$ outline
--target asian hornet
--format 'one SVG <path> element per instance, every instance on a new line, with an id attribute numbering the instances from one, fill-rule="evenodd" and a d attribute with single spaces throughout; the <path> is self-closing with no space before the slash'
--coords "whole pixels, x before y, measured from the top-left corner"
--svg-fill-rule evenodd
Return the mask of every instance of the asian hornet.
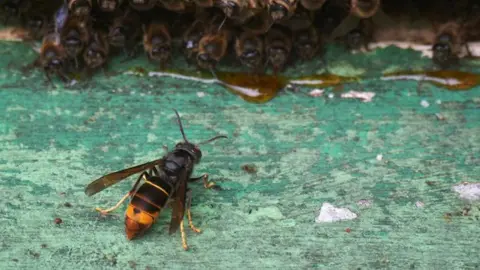
<path id="1" fill-rule="evenodd" d="M 196 180 L 203 179 L 204 188 L 210 188 L 215 186 L 214 182 L 209 182 L 207 174 L 195 178 L 191 177 L 195 165 L 199 163 L 202 157 L 202 153 L 199 146 L 221 138 L 228 138 L 222 134 L 197 144 L 190 143 L 186 138 L 178 112 L 174 109 L 184 141 L 177 144 L 173 150 L 160 159 L 149 162 L 106 175 L 92 182 L 86 187 L 85 192 L 89 197 L 134 174 L 142 172 L 132 188 L 115 206 L 105 210 L 97 208 L 97 210 L 104 214 L 114 211 L 129 197 L 130 201 L 125 214 L 125 228 L 127 239 L 131 240 L 141 235 L 155 223 L 162 209 L 166 207 L 169 201 L 172 208 L 172 214 L 169 229 L 170 234 L 175 233 L 180 227 L 183 249 L 188 250 L 184 228 L 184 215 L 186 211 L 190 228 L 199 234 L 200 230 L 193 225 L 191 214 L 191 192 L 187 184 Z M 139 185 L 142 179 L 143 183 Z"/>

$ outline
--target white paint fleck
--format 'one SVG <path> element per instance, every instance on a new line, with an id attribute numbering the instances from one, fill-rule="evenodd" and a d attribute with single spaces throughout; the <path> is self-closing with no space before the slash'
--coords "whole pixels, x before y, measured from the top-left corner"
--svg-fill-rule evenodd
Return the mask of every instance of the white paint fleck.
<path id="1" fill-rule="evenodd" d="M 480 200 L 480 182 L 475 183 L 471 183 L 465 182 L 463 183 L 457 184 L 452 187 L 452 190 L 458 193 L 460 198 L 464 200 L 471 201 L 475 201 Z"/>
<path id="2" fill-rule="evenodd" d="M 108 152 L 109 148 L 108 146 L 103 146 L 99 148 L 102 150 L 100 151 L 107 152 Z"/>
<path id="3" fill-rule="evenodd" d="M 421 104 L 422 107 L 426 108 L 430 106 L 429 102 L 425 100 L 422 100 L 420 104 Z"/>
<path id="4" fill-rule="evenodd" d="M 419 208 L 423 208 L 425 205 L 426 204 L 420 201 L 416 201 L 415 204 L 416 207 Z"/>
<path id="5" fill-rule="evenodd" d="M 376 157 L 376 160 L 379 161 L 383 160 L 383 155 L 382 154 L 378 154 Z"/>
<path id="6" fill-rule="evenodd" d="M 353 91 L 349 91 L 349 92 L 341 94 L 341 97 L 344 98 L 355 98 L 360 99 L 364 102 L 371 102 L 373 98 L 375 95 L 375 93 L 371 92 L 363 92 Z"/>
<path id="7" fill-rule="evenodd" d="M 324 90 L 325 89 L 314 89 L 308 94 L 313 97 L 318 97 L 323 96 Z"/>
<path id="8" fill-rule="evenodd" d="M 200 98 L 204 97 L 205 96 L 205 92 L 197 92 L 197 96 Z"/>
<path id="9" fill-rule="evenodd" d="M 147 142 L 153 142 L 157 140 L 157 136 L 151 133 L 150 132 L 147 136 Z"/>
<path id="10" fill-rule="evenodd" d="M 329 93 L 328 96 L 328 98 L 333 99 L 334 98 L 334 94 L 333 93 Z"/>
<path id="11" fill-rule="evenodd" d="M 344 220 L 351 220 L 357 218 L 357 214 L 353 213 L 353 212 L 346 208 L 337 208 L 332 205 L 333 204 L 327 203 L 323 203 L 323 204 L 319 213 L 315 220 L 316 223 L 333 222 Z"/>
<path id="12" fill-rule="evenodd" d="M 435 103 L 439 105 L 443 103 L 442 102 L 441 100 L 436 100 L 436 102 Z"/>

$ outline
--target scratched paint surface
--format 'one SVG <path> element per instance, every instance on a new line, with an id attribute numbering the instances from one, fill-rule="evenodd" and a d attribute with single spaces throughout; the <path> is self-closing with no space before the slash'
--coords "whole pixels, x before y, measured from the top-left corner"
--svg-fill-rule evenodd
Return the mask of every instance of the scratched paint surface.
<path id="1" fill-rule="evenodd" d="M 464 181 L 480 181 L 480 89 L 463 92 L 451 92 L 426 84 L 371 80 L 345 85 L 345 90 L 370 91 L 377 93 L 371 102 L 329 96 L 330 88 L 320 98 L 307 95 L 310 89 L 282 93 L 271 102 L 261 105 L 247 103 L 218 86 L 161 78 L 117 74 L 107 78 L 100 74 L 89 81 L 65 88 L 58 80 L 55 89 L 45 84 L 41 73 L 21 74 L 20 66 L 34 59 L 34 54 L 26 47 L 3 43 L 0 47 L 1 56 L 0 91 L 0 240 L 0 269 L 228 269 L 299 269 L 318 268 L 341 269 L 478 269 L 480 246 L 476 240 L 480 223 L 478 204 L 473 206 L 468 216 L 457 215 L 465 206 L 451 189 L 451 185 Z M 123 182 L 88 199 L 83 192 L 85 185 L 103 174 L 163 156 L 162 144 L 173 146 L 181 138 L 171 108 L 180 110 L 189 140 L 199 141 L 218 134 L 227 134 L 231 139 L 203 146 L 204 159 L 196 169 L 196 174 L 208 172 L 213 180 L 223 187 L 224 191 L 204 190 L 200 183 L 192 185 L 194 223 L 205 231 L 197 235 L 187 228 L 190 251 L 183 252 L 179 233 L 171 236 L 167 233 L 168 210 L 145 237 L 132 242 L 126 241 L 123 225 L 124 206 L 116 212 L 117 216 L 101 217 L 93 208 L 112 206 L 127 192 L 134 179 Z M 331 72 L 352 75 L 368 71 L 397 70 L 428 66 L 429 61 L 412 52 L 390 48 L 364 55 L 348 56 L 340 49 L 331 48 L 326 61 Z M 359 215 L 356 220 L 319 224 L 314 221 L 323 202 L 350 209 Z M 294 73 L 321 70 L 321 63 L 299 63 Z M 113 65 L 118 72 L 132 66 L 149 65 L 142 59 L 122 65 Z M 258 169 L 251 175 L 240 168 L 248 163 Z M 369 207 L 357 205 L 360 200 L 369 200 Z M 465 70 L 479 70 L 473 62 Z M 55 218 L 62 218 L 63 224 L 54 224 Z M 444 116 L 444 121 L 438 120 L 437 114 Z"/>

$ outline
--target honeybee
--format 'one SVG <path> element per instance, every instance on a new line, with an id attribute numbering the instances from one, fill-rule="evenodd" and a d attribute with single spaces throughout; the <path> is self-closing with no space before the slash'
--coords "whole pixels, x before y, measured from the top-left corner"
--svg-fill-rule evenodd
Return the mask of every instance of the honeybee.
<path id="1" fill-rule="evenodd" d="M 433 56 L 432 60 L 437 65 L 442 68 L 446 68 L 450 66 L 458 63 L 459 57 L 463 52 L 463 49 L 465 49 L 467 54 L 471 56 L 471 53 L 465 39 L 466 34 L 464 29 L 460 23 L 453 21 L 437 26 L 437 36 L 434 45 L 432 46 Z"/>
<path id="2" fill-rule="evenodd" d="M 123 2 L 123 0 L 97 0 L 98 5 L 99 9 L 103 12 L 112 12 L 118 9 L 119 7 Z"/>
<path id="3" fill-rule="evenodd" d="M 271 18 L 268 14 L 268 10 L 265 10 L 243 23 L 241 28 L 246 31 L 250 32 L 254 34 L 265 34 L 269 29 L 273 23 L 272 19 Z"/>
<path id="4" fill-rule="evenodd" d="M 92 9 L 92 0 L 68 0 L 68 8 L 71 14 L 75 16 L 84 17 L 89 15 Z"/>
<path id="5" fill-rule="evenodd" d="M 108 38 L 109 43 L 112 47 L 125 49 L 124 50 L 127 55 L 127 58 L 131 58 L 135 53 L 135 49 L 141 36 L 141 24 L 139 15 L 135 11 L 128 9 L 125 13 L 121 15 L 114 18 L 113 22 L 109 29 Z"/>
<path id="6" fill-rule="evenodd" d="M 189 63 L 196 61 L 197 56 L 199 47 L 198 46 L 201 39 L 204 35 L 206 30 L 206 23 L 201 20 L 195 20 L 189 28 L 184 32 L 183 37 L 183 52 L 186 59 Z"/>
<path id="7" fill-rule="evenodd" d="M 200 68 L 207 69 L 211 70 L 215 68 L 216 64 L 226 55 L 229 43 L 231 39 L 231 33 L 228 25 L 225 25 L 224 22 L 216 22 L 214 21 L 220 17 L 215 17 L 217 18 L 212 19 L 212 23 L 208 26 L 204 35 L 200 40 L 198 46 L 197 63 Z"/>
<path id="8" fill-rule="evenodd" d="M 345 41 L 346 45 L 349 50 L 359 50 L 363 48 L 368 51 L 369 49 L 369 44 L 372 39 L 373 35 L 373 25 L 371 21 L 366 19 L 360 20 L 359 26 L 350 31 L 345 37 Z"/>
<path id="9" fill-rule="evenodd" d="M 314 19 L 314 13 L 301 6 L 297 8 L 295 13 L 287 20 L 282 21 L 278 23 L 289 28 L 294 32 L 298 30 L 301 30 L 309 28 L 313 23 Z"/>
<path id="10" fill-rule="evenodd" d="M 153 8 L 157 2 L 157 0 L 129 0 L 129 3 L 132 8 L 136 10 L 141 11 L 149 10 Z"/>
<path id="11" fill-rule="evenodd" d="M 265 38 L 265 53 L 269 63 L 272 65 L 273 70 L 275 74 L 280 71 L 284 69 L 286 64 L 289 59 L 293 44 L 292 43 L 292 34 L 290 29 L 286 27 L 279 25 L 273 25 L 270 29 Z"/>
<path id="12" fill-rule="evenodd" d="M 309 10 L 317 10 L 319 9 L 325 4 L 326 0 L 300 0 L 301 5 L 305 8 Z"/>
<path id="13" fill-rule="evenodd" d="M 379 11 L 381 4 L 381 0 L 351 0 L 350 5 L 351 3 L 351 5 L 350 9 L 352 14 L 357 17 L 363 19 L 369 18 L 373 16 Z"/>
<path id="14" fill-rule="evenodd" d="M 458 57 L 453 51 L 453 37 L 449 34 L 445 33 L 438 36 L 436 43 L 432 47 L 433 54 L 432 57 L 432 61 L 442 69 L 447 68 L 458 63 Z"/>
<path id="15" fill-rule="evenodd" d="M 235 51 L 236 55 L 240 61 L 243 65 L 250 69 L 258 72 L 262 66 L 264 57 L 264 43 L 261 37 L 256 34 L 251 32 L 245 31 L 236 39 L 235 44 Z"/>
<path id="16" fill-rule="evenodd" d="M 50 75 L 55 74 L 57 75 L 65 82 L 69 80 L 66 74 L 67 62 L 68 58 L 67 54 L 64 48 L 61 43 L 60 34 L 56 32 L 52 32 L 44 36 L 40 50 L 40 54 L 39 58 L 35 61 L 34 65 L 42 67 L 49 82 L 52 83 Z"/>
<path id="17" fill-rule="evenodd" d="M 166 63 L 170 60 L 171 54 L 171 45 L 172 39 L 168 29 L 168 26 L 164 23 L 156 21 L 152 21 L 144 30 L 143 43 L 145 52 L 147 53 L 148 57 L 152 61 L 159 62 L 163 70 Z"/>
<path id="18" fill-rule="evenodd" d="M 300 59 L 305 60 L 309 60 L 313 58 L 317 54 L 321 48 L 322 43 L 320 34 L 317 29 L 313 26 L 305 29 L 299 30 L 294 32 L 294 40 L 293 47 L 295 48 L 296 52 Z"/>
<path id="19" fill-rule="evenodd" d="M 214 3 L 214 5 L 222 10 L 226 17 L 230 18 L 238 24 L 242 24 L 263 10 L 262 5 L 263 7 L 262 1 L 252 0 L 219 0 Z"/>
<path id="20" fill-rule="evenodd" d="M 328 0 L 323 7 L 315 13 L 315 24 L 318 28 L 318 29 L 322 34 L 322 36 L 329 37 L 337 27 L 349 13 L 345 8 L 343 8 L 337 4 L 333 4 Z"/>
<path id="21" fill-rule="evenodd" d="M 381 8 L 381 0 L 349 0 L 350 10 L 349 14 L 335 29 L 332 34 L 333 39 L 344 36 L 352 30 L 358 27 L 360 22 L 366 20 L 370 20 L 372 24 L 381 25 L 385 27 L 394 23 L 394 22 Z"/>
<path id="22" fill-rule="evenodd" d="M 106 66 L 110 50 L 110 46 L 107 39 L 107 33 L 97 30 L 92 32 L 90 40 L 87 46 L 84 51 L 83 55 L 83 59 L 86 65 L 89 70 L 93 70 L 101 67 L 103 68 Z"/>
<path id="23" fill-rule="evenodd" d="M 244 9 L 248 8 L 248 1 L 244 0 L 218 0 L 220 1 L 215 1 L 215 6 L 216 6 L 222 10 L 226 16 L 230 18 L 233 17 L 238 17 L 238 16 Z"/>
<path id="24" fill-rule="evenodd" d="M 65 24 L 60 33 L 62 46 L 63 46 L 68 56 L 75 61 L 75 67 L 78 68 L 78 56 L 80 55 L 87 44 L 90 38 L 90 26 L 88 20 L 84 20 L 79 17 L 71 17 L 69 16 L 66 21 Z"/>
<path id="25" fill-rule="evenodd" d="M 277 22 L 288 19 L 289 18 L 295 13 L 297 7 L 298 1 L 299 0 L 267 0 L 268 10 L 273 22 Z"/>
<path id="26" fill-rule="evenodd" d="M 61 32 L 65 24 L 68 13 L 68 5 L 65 3 L 54 13 L 53 24 L 48 26 L 49 28 L 47 34 L 43 37 L 41 46 L 39 50 L 39 56 L 32 64 L 28 65 L 24 68 L 24 71 L 28 71 L 33 67 L 38 67 L 42 68 L 49 82 L 52 83 L 50 74 L 56 74 L 65 82 L 69 80 L 69 79 L 66 73 L 68 66 L 68 56 L 66 51 L 62 44 L 60 32 Z"/>

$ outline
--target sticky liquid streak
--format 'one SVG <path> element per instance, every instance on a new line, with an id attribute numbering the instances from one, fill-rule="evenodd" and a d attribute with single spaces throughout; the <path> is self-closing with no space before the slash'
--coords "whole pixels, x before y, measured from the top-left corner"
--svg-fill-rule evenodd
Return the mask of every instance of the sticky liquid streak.
<path id="1" fill-rule="evenodd" d="M 148 76 L 152 77 L 154 76 L 167 77 L 204 83 L 207 84 L 218 84 L 223 86 L 233 93 L 250 102 L 257 103 L 264 103 L 274 98 L 278 93 L 282 89 L 289 83 L 291 84 L 309 87 L 327 87 L 346 83 L 359 81 L 362 78 L 354 77 L 346 77 L 329 74 L 316 75 L 297 78 L 288 78 L 283 76 L 265 75 L 258 75 L 245 73 L 223 72 L 216 73 L 216 77 L 205 73 L 197 74 L 188 74 L 175 71 L 168 71 L 166 72 L 148 72 Z M 450 90 L 467 90 L 477 86 L 480 82 L 480 75 L 465 72 L 455 71 L 426 71 L 424 72 L 401 72 L 386 74 L 379 79 L 383 81 L 402 80 L 406 80 L 425 81 Z"/>
<path id="2" fill-rule="evenodd" d="M 450 86 L 456 86 L 461 84 L 461 81 L 460 81 L 456 79 L 449 78 L 445 79 L 441 78 L 431 77 L 424 75 L 396 75 L 398 76 L 392 75 L 394 76 L 386 76 L 381 78 L 381 80 L 387 81 L 394 80 L 409 80 L 424 81 L 428 81 Z"/>
<path id="3" fill-rule="evenodd" d="M 384 81 L 401 80 L 406 80 L 425 81 L 433 84 L 440 87 L 445 88 L 449 90 L 468 90 L 476 86 L 480 83 L 480 75 L 472 73 L 457 71 L 427 71 L 423 72 L 401 72 L 386 74 L 379 79 Z"/>
<path id="4" fill-rule="evenodd" d="M 208 79 L 191 76 L 165 72 L 148 72 L 149 77 L 157 76 L 161 77 L 168 76 L 168 77 L 199 82 L 207 84 L 220 84 L 228 88 L 234 92 L 242 96 L 247 96 L 253 98 L 258 98 L 262 95 L 259 88 L 251 88 L 228 84 L 218 79 Z"/>
<path id="5" fill-rule="evenodd" d="M 263 103 L 269 101 L 277 95 L 278 91 L 285 87 L 287 83 L 286 78 L 280 76 L 266 75 L 256 75 L 241 73 L 220 72 L 216 73 L 216 78 L 212 78 L 213 76 L 208 77 L 204 74 L 199 76 L 182 74 L 175 72 L 150 72 L 147 74 L 151 77 L 153 76 L 168 77 L 199 82 L 207 84 L 218 84 L 223 86 L 233 93 L 238 95 L 246 101 L 257 103 Z"/>

